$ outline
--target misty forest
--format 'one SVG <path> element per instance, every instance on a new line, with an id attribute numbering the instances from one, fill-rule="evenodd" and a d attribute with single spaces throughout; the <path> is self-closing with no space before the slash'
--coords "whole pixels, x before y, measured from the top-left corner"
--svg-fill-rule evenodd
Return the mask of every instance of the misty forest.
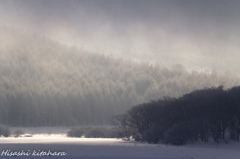
<path id="1" fill-rule="evenodd" d="M 219 73 L 213 70 L 211 73 L 200 71 L 188 70 L 181 65 L 175 65 L 171 67 L 162 67 L 160 63 L 141 62 L 108 55 L 100 54 L 70 47 L 64 45 L 33 33 L 29 33 L 6 27 L 0 28 L 0 79 L 0 123 L 11 126 L 62 126 L 85 125 L 89 124 L 94 125 L 106 125 L 111 124 L 112 116 L 125 113 L 130 109 L 136 109 L 133 106 L 170 97 L 171 100 L 177 98 L 177 105 L 184 105 L 181 99 L 187 97 L 183 95 L 199 89 L 217 87 L 221 85 L 226 89 L 239 85 L 240 81 L 239 78 L 229 74 Z M 181 108 L 190 107 L 195 102 L 189 96 L 186 106 L 177 108 L 164 115 L 175 116 L 174 120 L 180 117 L 182 122 L 187 121 L 190 116 L 185 117 L 184 114 L 175 113 Z M 152 105 L 162 105 L 154 101 Z M 204 107 L 195 106 L 199 109 L 204 109 Z M 205 94 L 202 92 L 199 98 Z M 143 132 L 143 129 L 138 132 Z M 179 110 L 183 113 L 185 111 Z"/>

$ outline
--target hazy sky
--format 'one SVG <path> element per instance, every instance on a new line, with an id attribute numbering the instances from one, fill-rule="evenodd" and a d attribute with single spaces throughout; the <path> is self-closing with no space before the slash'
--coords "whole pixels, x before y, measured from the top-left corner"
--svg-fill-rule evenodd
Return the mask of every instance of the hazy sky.
<path id="1" fill-rule="evenodd" d="M 85 50 L 101 53 L 159 62 L 161 65 L 170 65 L 178 63 L 183 64 L 186 68 L 191 68 L 227 71 L 240 75 L 240 52 L 239 54 L 240 46 L 240 0 L 0 0 L 0 26 L 18 28 L 37 33 L 69 45 L 75 45 Z"/>

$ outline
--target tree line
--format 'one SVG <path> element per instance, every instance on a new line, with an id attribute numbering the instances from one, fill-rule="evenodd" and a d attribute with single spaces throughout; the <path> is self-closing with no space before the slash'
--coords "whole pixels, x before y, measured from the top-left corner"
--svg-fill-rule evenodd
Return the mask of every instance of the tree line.
<path id="1" fill-rule="evenodd" d="M 133 137 L 137 140 L 153 143 L 164 142 L 162 143 L 179 145 L 199 140 L 207 142 L 212 139 L 216 142 L 226 142 L 230 140 L 239 141 L 240 133 L 240 86 L 233 87 L 229 89 L 224 90 L 222 86 L 217 87 L 207 88 L 198 90 L 197 90 L 178 98 L 173 98 L 167 97 L 157 100 L 137 105 L 131 108 L 127 113 L 113 117 L 113 124 L 117 125 L 124 133 L 127 138 Z"/>
<path id="2" fill-rule="evenodd" d="M 65 125 L 110 124 L 110 120 L 112 115 L 123 113 L 134 105 L 157 99 L 165 96 L 178 97 L 193 90 L 208 87 L 222 85 L 227 88 L 240 84 L 239 77 L 217 73 L 213 71 L 210 73 L 194 71 L 189 71 L 181 65 L 170 67 L 163 67 L 146 63 L 139 63 L 126 59 L 113 57 L 106 55 L 88 52 L 71 47 L 70 48 L 41 36 L 27 33 L 8 28 L 0 28 L 0 123 L 13 126 L 44 126 Z"/>

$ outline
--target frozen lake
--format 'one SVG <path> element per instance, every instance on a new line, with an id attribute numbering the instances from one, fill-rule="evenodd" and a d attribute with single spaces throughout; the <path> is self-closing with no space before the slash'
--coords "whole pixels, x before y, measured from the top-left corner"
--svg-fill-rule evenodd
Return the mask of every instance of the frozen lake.
<path id="1" fill-rule="evenodd" d="M 184 146 L 174 146 L 158 144 L 148 144 L 140 143 L 132 141 L 124 141 L 120 139 L 104 139 L 82 138 L 68 138 L 63 135 L 35 135 L 32 137 L 24 137 L 16 138 L 12 137 L 8 138 L 0 138 L 0 147 L 1 159 L 13 158 L 30 159 L 58 158 L 61 159 L 239 159 L 240 155 L 239 148 L 240 150 L 240 144 L 238 143 L 222 144 L 218 145 L 214 144 L 205 144 L 203 143 L 191 144 Z M 6 152 L 13 153 L 22 152 L 29 153 L 29 156 L 24 155 L 16 157 L 8 157 Z M 46 156 L 49 151 L 52 153 L 62 152 L 67 154 L 66 155 L 60 156 Z M 41 156 L 36 156 L 38 151 Z"/>

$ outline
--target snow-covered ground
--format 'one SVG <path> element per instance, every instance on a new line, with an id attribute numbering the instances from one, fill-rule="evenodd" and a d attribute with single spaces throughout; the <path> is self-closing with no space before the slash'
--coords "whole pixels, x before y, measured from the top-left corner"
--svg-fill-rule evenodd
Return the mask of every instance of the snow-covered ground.
<path id="1" fill-rule="evenodd" d="M 31 137 L 22 137 L 16 138 L 12 137 L 6 138 L 0 138 L 0 158 L 8 158 L 5 153 L 8 149 L 10 153 L 11 152 L 17 152 L 22 151 L 27 152 L 31 155 L 27 156 L 22 155 L 18 158 L 34 159 L 41 158 L 80 159 L 102 159 L 100 158 L 109 159 L 240 159 L 240 143 L 218 144 L 211 144 L 199 143 L 189 144 L 185 146 L 174 146 L 159 144 L 148 144 L 131 141 L 124 141 L 120 139 L 109 139 L 77 138 L 69 138 L 63 135 L 59 134 L 60 135 L 34 135 Z M 37 152 L 42 152 L 42 151 L 47 153 L 49 150 L 51 153 L 58 152 L 62 152 L 67 154 L 60 156 L 35 156 Z"/>
<path id="2" fill-rule="evenodd" d="M 18 137 L 0 138 L 0 159 L 14 158 L 29 159 L 43 159 L 47 158 L 52 159 L 56 158 L 65 159 L 136 159 L 240 159 L 240 142 L 230 142 L 229 144 L 203 143 L 202 142 L 190 144 L 183 146 L 175 146 L 160 144 L 150 144 L 131 141 L 125 141 L 121 139 L 85 138 L 70 138 L 66 137 L 66 133 L 70 128 L 54 127 L 41 127 L 39 128 L 11 128 L 12 132 L 20 129 L 26 134 L 31 134 L 26 136 L 32 136 L 30 137 Z M 8 157 L 7 154 L 18 152 L 22 154 L 17 157 Z M 47 156 L 52 153 L 54 156 Z M 60 153 L 63 156 L 59 156 Z M 58 153 L 58 155 L 54 155 Z"/>

